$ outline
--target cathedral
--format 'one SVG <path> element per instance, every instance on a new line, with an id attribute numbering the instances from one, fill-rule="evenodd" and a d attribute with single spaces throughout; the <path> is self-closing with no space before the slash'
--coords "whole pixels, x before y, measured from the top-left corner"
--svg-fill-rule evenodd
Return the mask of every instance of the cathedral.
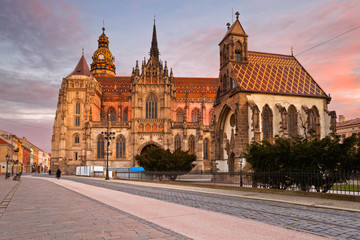
<path id="1" fill-rule="evenodd" d="M 227 30 L 219 45 L 219 78 L 175 77 L 167 62 L 160 60 L 155 21 L 154 24 L 149 58 L 135 64 L 130 76 L 116 76 L 115 59 L 109 48 L 109 40 L 103 27 L 98 42 L 98 48 L 93 54 L 90 69 L 83 54 L 73 72 L 63 79 L 59 93 L 57 108 L 53 128 L 51 170 L 59 168 L 66 174 L 74 174 L 77 166 L 106 166 L 106 157 L 108 153 L 109 167 L 114 168 L 137 166 L 135 155 L 143 153 L 150 145 L 172 150 L 180 148 L 198 156 L 193 172 L 234 172 L 250 166 L 242 158 L 248 144 L 253 141 L 272 140 L 277 135 L 285 137 L 300 135 L 317 137 L 321 138 L 336 130 L 336 112 L 327 110 L 331 99 L 300 64 L 294 56 L 248 51 L 247 45 L 248 37 L 240 23 L 237 12 L 234 24 L 227 24 Z"/>

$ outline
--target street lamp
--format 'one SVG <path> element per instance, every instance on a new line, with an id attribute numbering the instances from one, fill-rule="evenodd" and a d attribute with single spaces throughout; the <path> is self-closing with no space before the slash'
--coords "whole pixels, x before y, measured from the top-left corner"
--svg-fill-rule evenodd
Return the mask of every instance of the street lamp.
<path id="1" fill-rule="evenodd" d="M 241 153 L 239 157 L 240 165 L 240 187 L 243 187 L 242 170 L 243 159 L 243 155 Z"/>
<path id="2" fill-rule="evenodd" d="M 106 168 L 106 175 L 105 180 L 109 180 L 108 161 L 109 153 L 109 149 L 110 141 L 111 139 L 115 139 L 115 132 L 110 132 L 110 112 L 108 115 L 108 122 L 107 131 L 105 132 L 101 132 L 103 136 L 104 134 L 107 141 L 107 145 L 106 156 L 106 163 L 107 161 Z"/>
<path id="3" fill-rule="evenodd" d="M 8 164 L 10 156 L 8 154 L 5 156 L 6 160 L 6 170 L 5 179 L 9 178 L 8 171 Z"/>

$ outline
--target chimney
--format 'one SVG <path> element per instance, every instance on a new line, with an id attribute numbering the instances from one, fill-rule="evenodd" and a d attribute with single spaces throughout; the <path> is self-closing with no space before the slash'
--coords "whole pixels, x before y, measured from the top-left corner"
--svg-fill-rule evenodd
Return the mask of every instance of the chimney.
<path id="1" fill-rule="evenodd" d="M 339 123 L 343 123 L 345 120 L 345 119 L 344 115 L 339 115 Z"/>

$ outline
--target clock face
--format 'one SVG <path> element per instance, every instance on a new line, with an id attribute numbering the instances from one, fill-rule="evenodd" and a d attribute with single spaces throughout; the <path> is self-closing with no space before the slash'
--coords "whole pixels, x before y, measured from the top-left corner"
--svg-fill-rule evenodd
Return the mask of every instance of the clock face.
<path id="1" fill-rule="evenodd" d="M 104 58 L 104 56 L 105 55 L 102 54 L 98 55 L 98 59 L 101 60 L 105 59 Z"/>

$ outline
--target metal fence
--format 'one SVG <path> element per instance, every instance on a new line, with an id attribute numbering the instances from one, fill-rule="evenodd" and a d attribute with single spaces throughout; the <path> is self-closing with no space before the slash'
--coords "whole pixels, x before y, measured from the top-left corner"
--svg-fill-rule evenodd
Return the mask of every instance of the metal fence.
<path id="1" fill-rule="evenodd" d="M 202 174 L 198 173 L 172 172 L 148 172 L 127 172 L 117 173 L 116 176 L 123 179 L 139 179 L 169 181 L 179 181 L 196 183 L 201 184 L 212 184 L 228 186 L 232 186 L 252 188 L 259 188 L 276 189 L 296 191 L 317 192 L 322 192 L 338 194 L 356 195 L 360 195 L 360 173 L 348 172 L 326 172 L 320 173 L 298 172 L 245 172 L 245 171 L 233 173 L 223 172 Z"/>

